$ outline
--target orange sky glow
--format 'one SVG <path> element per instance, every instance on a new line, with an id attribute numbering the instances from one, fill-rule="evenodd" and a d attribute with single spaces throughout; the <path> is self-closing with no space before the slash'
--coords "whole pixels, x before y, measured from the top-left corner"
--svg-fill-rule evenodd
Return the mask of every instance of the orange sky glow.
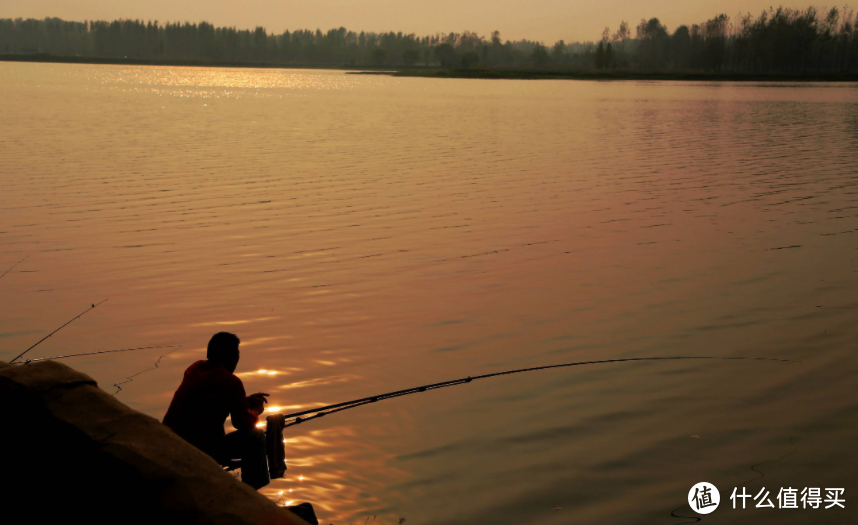
<path id="1" fill-rule="evenodd" d="M 697 0 L 690 2 L 671 0 L 603 0 L 598 2 L 579 0 L 289 0 L 189 0 L 178 2 L 171 0 L 152 0 L 145 2 L 126 0 L 7 0 L 0 12 L 0 18 L 39 18 L 53 16 L 69 20 L 111 19 L 124 18 L 166 21 L 207 21 L 217 25 L 244 28 L 263 26 L 270 32 L 299 29 L 328 29 L 341 26 L 358 31 L 401 31 L 408 33 L 427 34 L 472 31 L 486 35 L 498 29 L 504 39 L 521 39 L 540 40 L 549 44 L 561 38 L 568 42 L 597 40 L 606 25 L 614 31 L 621 20 L 627 20 L 633 28 L 641 18 L 659 17 L 671 30 L 681 24 L 699 23 L 720 13 L 731 15 L 750 12 L 755 15 L 772 5 L 782 5 L 770 0 Z M 781 3 L 786 7 L 805 8 L 812 3 L 808 0 L 798 2 L 788 0 Z"/>

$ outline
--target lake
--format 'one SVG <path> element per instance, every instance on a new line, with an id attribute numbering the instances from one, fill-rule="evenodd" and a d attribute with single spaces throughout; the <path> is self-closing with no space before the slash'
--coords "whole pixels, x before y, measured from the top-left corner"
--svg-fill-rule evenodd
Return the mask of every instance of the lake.
<path id="1" fill-rule="evenodd" d="M 135 409 L 161 419 L 186 367 L 203 356 L 210 335 L 227 330 L 242 338 L 239 373 L 249 392 L 268 391 L 273 406 L 287 412 L 460 377 L 562 362 L 653 356 L 751 356 L 802 361 L 670 361 L 585 366 L 495 378 L 359 408 L 287 429 L 288 475 L 261 491 L 276 501 L 311 501 L 325 524 L 445 524 L 688 523 L 687 490 L 702 480 L 720 487 L 723 508 L 704 519 L 713 523 L 853 523 L 858 417 L 858 167 L 858 84 L 834 84 L 451 80 L 352 75 L 340 71 L 157 67 L 0 63 L 0 273 L 24 259 L 0 280 L 0 359 L 7 361 L 94 303 L 110 299 L 29 352 L 30 358 L 128 348 L 182 345 L 66 360 Z M 730 509 L 730 492 L 743 485 L 754 495 L 765 486 L 774 502 L 780 488 L 845 487 L 846 510 Z M 58 464 L 58 474 L 41 488 L 47 496 L 75 478 Z"/>

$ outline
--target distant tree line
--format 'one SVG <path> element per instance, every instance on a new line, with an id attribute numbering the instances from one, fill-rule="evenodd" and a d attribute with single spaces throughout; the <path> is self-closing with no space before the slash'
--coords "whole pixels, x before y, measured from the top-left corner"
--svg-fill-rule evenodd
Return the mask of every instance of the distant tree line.
<path id="1" fill-rule="evenodd" d="M 271 34 L 261 27 L 250 30 L 214 26 L 205 22 L 197 24 L 131 20 L 73 22 L 56 19 L 0 19 L 0 54 L 43 53 L 69 56 L 224 62 L 245 62 L 296 65 L 386 67 L 405 66 L 439 66 L 444 68 L 513 67 L 584 69 L 698 70 L 702 71 L 764 73 L 851 72 L 858 70 L 858 17 L 849 7 L 820 11 L 816 8 L 794 9 L 780 7 L 768 9 L 755 17 L 749 14 L 731 18 L 723 14 L 700 24 L 681 25 L 671 32 L 656 18 L 641 21 L 634 32 L 624 20 L 615 32 L 606 27 L 598 41 L 569 43 L 560 40 L 549 48 L 543 42 L 502 40 L 497 30 L 487 38 L 472 32 L 418 36 L 414 34 L 355 32 L 342 28 L 325 31 L 300 30 Z"/>
<path id="2" fill-rule="evenodd" d="M 858 19 L 851 8 L 833 8 L 822 13 L 816 8 L 810 7 L 803 10 L 780 8 L 763 11 L 760 16 L 743 15 L 734 19 L 722 14 L 703 23 L 690 26 L 680 25 L 671 33 L 658 19 L 642 20 L 636 30 L 637 47 L 635 61 L 638 67 L 649 69 L 692 69 L 718 72 L 787 73 L 820 72 L 853 72 L 858 70 Z"/>

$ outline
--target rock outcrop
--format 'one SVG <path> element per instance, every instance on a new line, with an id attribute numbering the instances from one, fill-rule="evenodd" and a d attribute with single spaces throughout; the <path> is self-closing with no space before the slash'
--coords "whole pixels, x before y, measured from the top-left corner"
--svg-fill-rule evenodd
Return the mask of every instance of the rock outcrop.
<path id="1" fill-rule="evenodd" d="M 0 416 L 3 422 L 0 432 L 0 457 L 3 463 L 2 506 L 0 522 L 11 524 L 57 524 L 61 523 L 155 525 L 181 524 L 244 525 L 307 525 L 304 521 L 281 508 L 222 470 L 216 462 L 180 438 L 158 421 L 126 406 L 99 388 L 93 379 L 58 362 L 17 365 L 0 364 Z"/>

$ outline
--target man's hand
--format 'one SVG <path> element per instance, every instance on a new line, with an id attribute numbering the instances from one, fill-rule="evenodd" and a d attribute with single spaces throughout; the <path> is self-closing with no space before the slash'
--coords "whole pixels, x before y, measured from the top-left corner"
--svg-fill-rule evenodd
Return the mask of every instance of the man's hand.
<path id="1" fill-rule="evenodd" d="M 255 415 L 260 416 L 264 411 L 264 405 L 269 400 L 265 399 L 270 395 L 267 393 L 255 393 L 248 396 L 247 395 L 247 399 L 250 409 Z"/>

